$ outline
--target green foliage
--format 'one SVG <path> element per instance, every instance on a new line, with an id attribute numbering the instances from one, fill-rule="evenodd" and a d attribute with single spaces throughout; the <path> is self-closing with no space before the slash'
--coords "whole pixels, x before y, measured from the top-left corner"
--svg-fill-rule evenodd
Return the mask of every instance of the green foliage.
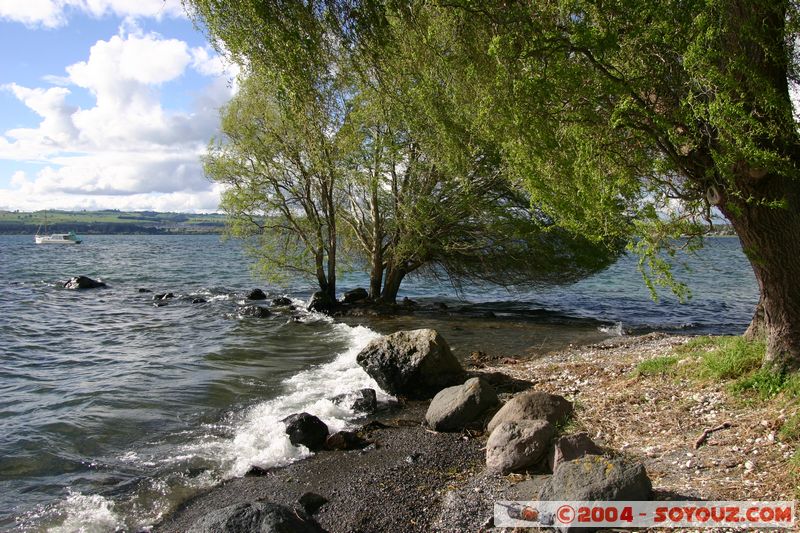
<path id="1" fill-rule="evenodd" d="M 786 420 L 780 429 L 779 434 L 785 441 L 796 442 L 800 441 L 800 413 L 796 413 Z M 793 464 L 797 467 L 800 467 L 800 451 L 797 451 L 792 460 Z"/>
<path id="2" fill-rule="evenodd" d="M 645 360 L 639 363 L 636 368 L 635 373 L 636 376 L 644 376 L 663 375 L 671 373 L 679 359 L 677 356 L 663 356 Z"/>
<path id="3" fill-rule="evenodd" d="M 712 349 L 702 354 L 701 376 L 717 380 L 730 380 L 742 377 L 760 368 L 761 363 L 765 349 L 764 341 L 749 341 L 741 337 L 717 337 Z"/>

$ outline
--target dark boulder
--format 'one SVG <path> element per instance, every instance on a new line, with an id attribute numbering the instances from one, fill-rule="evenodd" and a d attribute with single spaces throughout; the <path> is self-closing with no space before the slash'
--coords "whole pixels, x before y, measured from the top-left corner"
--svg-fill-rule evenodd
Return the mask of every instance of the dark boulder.
<path id="1" fill-rule="evenodd" d="M 509 421 L 544 419 L 557 426 L 567 421 L 572 414 L 573 408 L 572 403 L 561 396 L 538 391 L 530 391 L 519 394 L 504 404 L 487 425 L 487 432 L 491 433 L 499 424 Z"/>
<path id="2" fill-rule="evenodd" d="M 357 362 L 388 394 L 405 396 L 412 399 L 429 399 L 444 387 L 464 383 L 465 373 L 459 361 L 452 353 L 445 339 L 433 329 L 421 329 L 411 331 L 402 331 L 373 340 L 357 355 Z"/>
<path id="3" fill-rule="evenodd" d="M 149 289 L 145 288 L 138 288 L 138 292 L 141 293 L 149 293 L 153 292 Z"/>
<path id="4" fill-rule="evenodd" d="M 271 301 L 271 305 L 275 306 L 286 307 L 284 306 L 289 306 L 292 304 L 292 300 L 287 297 L 283 296 L 274 299 Z"/>
<path id="5" fill-rule="evenodd" d="M 556 442 L 549 459 L 550 467 L 551 471 L 555 471 L 560 463 L 580 458 L 589 455 L 604 455 L 604 450 L 592 441 L 587 432 L 581 432 L 568 435 L 561 436 Z"/>
<path id="6" fill-rule="evenodd" d="M 244 502 L 210 512 L 195 522 L 189 530 L 189 533 L 325 533 L 318 523 L 305 513 L 280 505 L 268 502 Z"/>
<path id="7" fill-rule="evenodd" d="M 63 284 L 64 288 L 73 290 L 99 288 L 107 287 L 106 283 L 84 276 L 77 276 L 71 278 Z"/>
<path id="8" fill-rule="evenodd" d="M 489 409 L 499 403 L 495 390 L 489 383 L 477 377 L 467 380 L 464 384 L 443 389 L 432 399 L 425 416 L 427 424 L 436 431 L 458 431 L 477 420 Z"/>
<path id="9" fill-rule="evenodd" d="M 487 470 L 504 474 L 536 465 L 544 458 L 554 433 L 553 425 L 544 420 L 522 420 L 518 421 L 501 423 L 491 434 L 486 445 L 486 460 Z"/>
<path id="10" fill-rule="evenodd" d="M 367 446 L 370 442 L 362 438 L 358 433 L 350 431 L 339 431 L 328 436 L 325 442 L 325 449 L 330 450 L 352 450 L 361 449 Z"/>
<path id="11" fill-rule="evenodd" d="M 305 492 L 298 500 L 298 502 L 305 511 L 310 515 L 316 514 L 319 509 L 326 503 L 328 502 L 328 499 L 321 495 L 313 492 Z"/>
<path id="12" fill-rule="evenodd" d="M 330 314 L 334 309 L 337 302 L 326 293 L 321 291 L 318 291 L 313 294 L 307 306 L 307 310 L 326 314 Z"/>
<path id="13" fill-rule="evenodd" d="M 255 288 L 248 292 L 246 296 L 246 300 L 263 300 L 267 298 L 266 294 L 259 288 Z"/>
<path id="14" fill-rule="evenodd" d="M 642 463 L 623 457 L 610 458 L 598 455 L 587 455 L 577 459 L 560 463 L 552 476 L 540 490 L 539 499 L 549 501 L 642 501 L 650 499 L 652 487 L 651 482 Z"/>
<path id="15" fill-rule="evenodd" d="M 291 415 L 282 420 L 286 427 L 286 432 L 289 436 L 291 443 L 296 446 L 302 445 L 315 452 L 324 448 L 328 432 L 328 426 L 317 417 L 307 413 L 303 412 Z"/>
<path id="16" fill-rule="evenodd" d="M 366 289 L 362 288 L 357 288 L 352 290 L 351 290 L 344 293 L 343 298 L 344 303 L 353 303 L 365 300 L 370 296 Z"/>
<path id="17" fill-rule="evenodd" d="M 344 406 L 358 412 L 367 413 L 371 413 L 377 410 L 377 400 L 376 391 L 370 388 L 366 388 L 350 393 L 342 394 L 332 398 L 332 402 L 338 405 Z"/>
<path id="18" fill-rule="evenodd" d="M 272 314 L 268 309 L 260 306 L 254 305 L 248 305 L 240 308 L 239 313 L 240 316 L 244 317 L 263 318 L 268 317 Z"/>

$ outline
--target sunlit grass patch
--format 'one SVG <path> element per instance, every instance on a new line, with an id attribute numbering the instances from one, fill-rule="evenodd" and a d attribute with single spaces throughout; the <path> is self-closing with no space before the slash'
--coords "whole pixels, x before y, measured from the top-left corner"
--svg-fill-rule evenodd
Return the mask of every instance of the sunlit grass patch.
<path id="1" fill-rule="evenodd" d="M 663 356 L 642 361 L 637 366 L 634 373 L 637 376 L 648 376 L 668 374 L 672 372 L 676 364 L 680 359 L 676 356 Z"/>

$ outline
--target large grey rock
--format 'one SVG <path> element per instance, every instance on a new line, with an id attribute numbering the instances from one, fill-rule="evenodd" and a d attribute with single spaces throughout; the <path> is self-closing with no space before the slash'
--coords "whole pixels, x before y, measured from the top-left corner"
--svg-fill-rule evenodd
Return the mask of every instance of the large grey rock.
<path id="1" fill-rule="evenodd" d="M 586 432 L 581 432 L 559 437 L 556 442 L 549 459 L 551 471 L 555 471 L 560 463 L 580 458 L 589 455 L 603 455 L 604 451 L 601 447 L 594 443 Z"/>
<path id="2" fill-rule="evenodd" d="M 80 289 L 102 288 L 107 286 L 104 282 L 95 280 L 86 276 L 77 276 L 71 278 L 66 282 L 63 285 L 64 288 L 73 290 Z"/>
<path id="3" fill-rule="evenodd" d="M 317 417 L 307 413 L 303 412 L 291 415 L 282 420 L 286 425 L 286 433 L 289 435 L 290 441 L 295 446 L 302 445 L 313 451 L 318 451 L 323 448 L 329 431 L 327 425 Z"/>
<path id="4" fill-rule="evenodd" d="M 303 512 L 294 510 L 277 504 L 266 502 L 244 502 L 210 512 L 195 522 L 189 530 L 189 533 L 325 533 L 318 523 Z"/>
<path id="5" fill-rule="evenodd" d="M 389 394 L 405 396 L 414 399 L 425 399 L 430 398 L 444 387 L 458 384 L 464 381 L 465 373 L 460 363 L 452 353 L 445 339 L 433 329 L 421 329 L 409 331 L 402 331 L 373 340 L 357 355 L 357 363 Z"/>
<path id="6" fill-rule="evenodd" d="M 563 424 L 571 415 L 573 411 L 572 404 L 562 396 L 536 391 L 530 391 L 519 394 L 504 404 L 487 425 L 487 430 L 490 434 L 500 423 L 512 421 L 543 419 L 554 425 Z"/>
<path id="7" fill-rule="evenodd" d="M 486 464 L 489 471 L 505 474 L 538 464 L 545 456 L 554 433 L 554 428 L 550 423 L 544 420 L 522 420 L 513 422 L 505 422 L 496 427 L 488 439 L 486 449 Z"/>
<path id="8" fill-rule="evenodd" d="M 433 398 L 426 413 L 426 421 L 430 427 L 437 431 L 457 431 L 475 421 L 489 409 L 499 402 L 494 388 L 482 378 L 477 377 L 467 380 L 464 384 L 443 389 Z"/>
<path id="9" fill-rule="evenodd" d="M 580 458 L 560 463 L 552 476 L 540 490 L 539 500 L 556 501 L 566 500 L 579 501 L 590 501 L 601 500 L 618 501 L 627 500 L 636 501 L 649 500 L 652 488 L 651 482 L 642 463 L 621 457 L 611 458 L 598 455 L 587 455 Z"/>

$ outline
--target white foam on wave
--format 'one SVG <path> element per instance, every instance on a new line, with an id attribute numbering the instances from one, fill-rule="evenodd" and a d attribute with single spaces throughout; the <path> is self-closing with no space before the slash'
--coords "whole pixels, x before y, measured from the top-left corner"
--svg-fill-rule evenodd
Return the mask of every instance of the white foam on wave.
<path id="1" fill-rule="evenodd" d="M 114 502 L 100 495 L 87 495 L 71 491 L 67 497 L 60 504 L 60 511 L 65 517 L 64 521 L 58 526 L 47 529 L 51 533 L 105 533 L 118 530 L 124 525 L 122 520 L 114 510 Z"/>
<path id="2" fill-rule="evenodd" d="M 392 398 L 381 391 L 377 384 L 356 362 L 356 356 L 370 340 L 380 335 L 364 326 L 351 327 L 343 324 L 333 324 L 334 334 L 348 337 L 349 347 L 329 362 L 298 373 L 283 383 L 284 393 L 275 398 L 255 405 L 247 409 L 233 426 L 231 438 L 211 437 L 183 447 L 183 453 L 203 457 L 221 462 L 222 478 L 242 476 L 253 466 L 265 468 L 283 466 L 312 455 L 307 448 L 292 445 L 281 420 L 294 413 L 307 412 L 320 418 L 332 432 L 347 428 L 360 414 L 342 405 L 335 404 L 330 398 L 365 388 L 375 388 L 379 401 Z M 331 320 L 320 316 L 308 317 L 315 320 Z"/>
<path id="3" fill-rule="evenodd" d="M 611 326 L 601 326 L 597 329 L 603 333 L 619 336 L 623 336 L 627 334 L 623 328 L 623 323 L 620 321 Z"/>

